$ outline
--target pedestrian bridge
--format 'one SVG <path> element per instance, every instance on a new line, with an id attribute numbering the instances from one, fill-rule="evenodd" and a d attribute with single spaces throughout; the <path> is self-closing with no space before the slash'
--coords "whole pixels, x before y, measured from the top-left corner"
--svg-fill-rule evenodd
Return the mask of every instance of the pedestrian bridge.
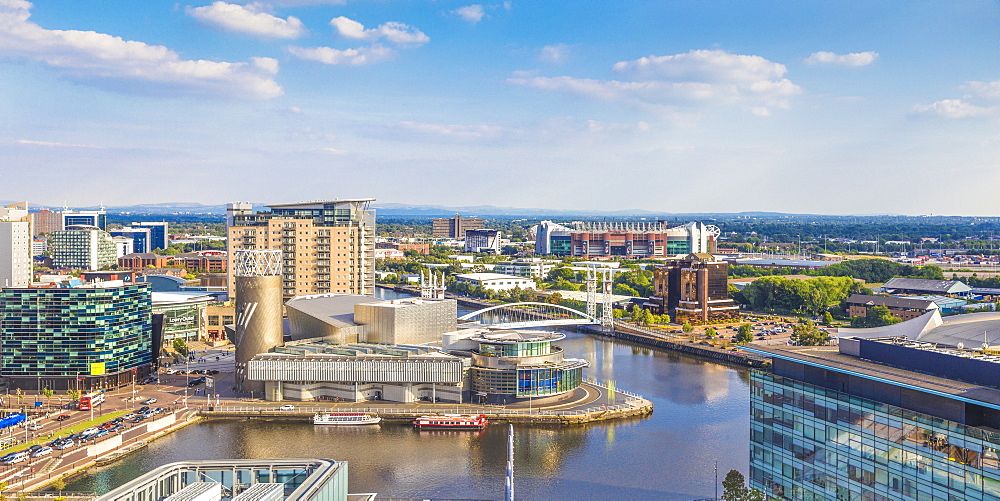
<path id="1" fill-rule="evenodd" d="M 476 322 L 481 325 L 496 328 L 506 328 L 510 329 L 572 325 L 601 324 L 600 320 L 583 312 L 565 306 L 547 303 L 535 302 L 522 302 L 492 306 L 458 317 L 460 321 Z"/>

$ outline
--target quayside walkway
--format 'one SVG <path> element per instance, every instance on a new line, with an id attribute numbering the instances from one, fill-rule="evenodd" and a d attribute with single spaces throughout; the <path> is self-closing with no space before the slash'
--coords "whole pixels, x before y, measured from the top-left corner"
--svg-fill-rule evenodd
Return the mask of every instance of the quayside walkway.
<path id="1" fill-rule="evenodd" d="M 200 415 L 212 418 L 245 418 L 284 419 L 310 421 L 315 413 L 338 412 L 364 412 L 377 415 L 387 421 L 408 422 L 419 416 L 431 414 L 483 414 L 496 421 L 519 423 L 578 424 L 651 414 L 653 407 L 652 403 L 641 396 L 617 389 L 611 391 L 594 381 L 584 382 L 569 398 L 555 399 L 549 398 L 503 406 L 499 405 L 441 403 L 437 404 L 422 402 L 418 403 L 362 402 L 346 402 L 325 404 L 320 402 L 293 403 L 293 410 L 280 410 L 281 405 L 289 402 L 244 402 L 200 410 Z"/>

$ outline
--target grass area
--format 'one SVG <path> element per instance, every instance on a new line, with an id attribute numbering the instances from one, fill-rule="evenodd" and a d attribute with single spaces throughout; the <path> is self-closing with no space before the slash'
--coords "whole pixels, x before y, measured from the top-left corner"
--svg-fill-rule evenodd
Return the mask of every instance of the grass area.
<path id="1" fill-rule="evenodd" d="M 133 411 L 127 410 L 114 412 L 105 414 L 94 419 L 58 431 L 58 436 L 64 437 L 84 430 L 91 427 L 95 427 L 121 416 Z M 51 433 L 48 435 L 42 436 L 28 442 L 9 447 L 0 451 L 0 455 L 12 452 L 23 450 L 33 445 L 40 444 L 44 444 L 56 438 L 55 434 Z M 18 432 L 14 432 L 15 437 Z M 46 430 L 39 430 L 44 432 Z"/>

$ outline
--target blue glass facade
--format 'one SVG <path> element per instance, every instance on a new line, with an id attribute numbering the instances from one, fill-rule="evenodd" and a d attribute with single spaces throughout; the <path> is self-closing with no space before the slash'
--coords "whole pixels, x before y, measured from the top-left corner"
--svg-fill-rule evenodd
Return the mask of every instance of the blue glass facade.
<path id="1" fill-rule="evenodd" d="M 813 500 L 917 500 L 921 501 L 1000 500 L 1000 430 L 963 425 L 949 420 L 767 373 L 754 372 L 751 377 L 751 485 L 778 499 Z"/>
<path id="2" fill-rule="evenodd" d="M 152 248 L 150 246 L 150 235 L 145 232 L 133 231 L 109 231 L 110 235 L 114 237 L 123 237 L 132 239 L 133 243 L 133 253 L 144 253 L 151 252 Z"/>
<path id="3" fill-rule="evenodd" d="M 2 342 L 2 375 L 6 377 L 71 377 L 92 374 L 92 364 L 103 363 L 105 373 L 111 375 L 149 365 L 153 360 L 152 345 L 151 284 L 137 283 L 119 287 L 97 288 L 9 288 L 0 290 L 0 338 Z"/>
<path id="4" fill-rule="evenodd" d="M 150 229 L 150 239 L 146 252 L 152 252 L 156 249 L 166 249 L 169 244 L 168 223 L 164 222 L 144 222 L 140 223 L 132 223 L 133 227 Z"/>

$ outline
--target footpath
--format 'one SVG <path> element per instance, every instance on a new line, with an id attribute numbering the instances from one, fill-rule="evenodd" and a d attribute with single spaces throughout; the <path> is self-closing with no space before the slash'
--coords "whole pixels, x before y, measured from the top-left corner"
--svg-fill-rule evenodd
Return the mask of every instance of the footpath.
<path id="1" fill-rule="evenodd" d="M 41 458 L 34 458 L 31 463 L 5 466 L 0 471 L 0 481 L 7 483 L 6 494 L 17 492 L 26 493 L 43 489 L 59 478 L 65 478 L 79 473 L 90 467 L 113 460 L 127 453 L 143 447 L 153 440 L 199 420 L 197 409 L 191 408 L 179 408 L 156 419 L 129 428 L 100 442 L 54 451 L 52 455 Z M 87 497 L 68 495 L 69 500 L 79 497 Z"/>

